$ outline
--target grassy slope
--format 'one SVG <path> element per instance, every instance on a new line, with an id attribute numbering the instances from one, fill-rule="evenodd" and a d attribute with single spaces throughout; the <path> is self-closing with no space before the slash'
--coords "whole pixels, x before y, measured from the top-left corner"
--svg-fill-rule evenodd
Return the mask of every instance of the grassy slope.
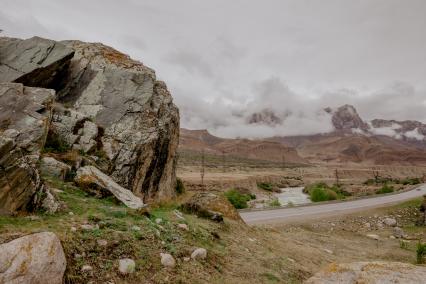
<path id="1" fill-rule="evenodd" d="M 116 283 L 300 283 L 322 267 L 331 262 L 344 262 L 381 259 L 412 262 L 414 255 L 411 246 L 407 249 L 400 248 L 398 240 L 384 239 L 379 248 L 374 240 L 366 238 L 364 232 L 350 232 L 337 228 L 332 232 L 326 222 L 326 230 L 315 229 L 308 224 L 286 226 L 271 228 L 252 228 L 231 220 L 225 220 L 225 224 L 219 224 L 190 215 L 184 215 L 184 221 L 177 218 L 173 211 L 177 204 L 164 204 L 152 209 L 150 218 L 117 204 L 112 199 L 96 199 L 70 184 L 66 184 L 59 181 L 51 180 L 51 184 L 62 191 L 58 196 L 68 207 L 64 212 L 53 215 L 39 214 L 36 221 L 24 216 L 18 217 L 0 217 L 0 240 L 4 242 L 20 235 L 41 231 L 53 231 L 60 237 L 67 257 L 66 283 L 105 283 L 112 280 Z M 136 261 L 136 273 L 130 276 L 123 276 L 118 273 L 117 260 L 128 256 Z M 184 261 L 196 246 L 208 249 L 208 257 L 204 262 Z M 173 269 L 164 269 L 160 263 L 159 252 L 169 252 L 177 259 L 177 266 Z M 90 231 L 78 229 L 75 233 L 69 229 L 73 226 L 77 228 L 83 223 L 98 224 L 100 228 Z M 182 231 L 177 229 L 176 225 L 182 222 L 189 224 L 190 231 Z M 86 264 L 91 265 L 94 269 L 90 272 L 81 273 L 81 267 Z M 96 243 L 100 238 L 109 241 L 105 248 Z M 401 205 L 413 209 L 420 202 Z M 155 218 L 161 218 L 165 221 L 159 225 L 155 223 Z M 325 253 L 324 248 L 333 249 L 333 254 Z M 425 228 L 413 228 L 411 229 L 425 233 Z M 138 226 L 140 231 L 131 230 L 133 226 Z M 400 206 L 385 210 L 400 210 Z M 408 224 L 405 228 L 409 231 L 412 226 Z M 75 254 L 84 255 L 76 259 Z"/>
<path id="2" fill-rule="evenodd" d="M 40 213 L 36 216 L 0 217 L 0 243 L 26 234 L 43 231 L 51 231 L 56 233 L 62 242 L 67 259 L 66 283 L 85 283 L 89 281 L 96 283 L 104 283 L 109 280 L 118 283 L 224 283 L 249 283 L 253 281 L 257 283 L 273 283 L 281 279 L 276 269 L 283 265 L 282 259 L 273 257 L 255 269 L 250 268 L 259 265 L 258 260 L 272 257 L 264 256 L 248 261 L 239 268 L 241 261 L 250 257 L 251 253 L 244 248 L 244 243 L 250 242 L 247 237 L 257 234 L 258 229 L 252 229 L 238 222 L 227 220 L 223 225 L 189 215 L 184 215 L 185 220 L 181 220 L 174 214 L 177 204 L 164 204 L 152 209 L 150 218 L 118 204 L 113 199 L 97 199 L 70 184 L 50 179 L 47 183 L 62 191 L 58 193 L 59 199 L 66 203 L 67 209 L 63 212 L 52 215 Z M 123 276 L 118 273 L 118 259 L 130 257 L 136 261 L 136 273 L 129 276 Z M 195 247 L 205 247 L 208 251 L 207 261 L 200 262 L 192 261 L 186 262 L 182 259 L 189 256 Z M 175 269 L 166 269 L 161 266 L 159 252 L 170 252 L 178 262 Z M 81 224 L 99 225 L 99 229 L 85 231 L 80 229 Z M 260 246 L 256 248 L 258 254 L 267 255 L 272 249 L 268 247 Z M 177 228 L 177 223 L 185 223 L 189 225 L 190 231 L 182 231 Z M 91 265 L 94 271 L 81 272 L 82 265 Z M 100 239 L 107 240 L 108 244 L 105 248 L 96 243 Z M 286 273 L 285 278 L 288 280 L 300 277 Z M 159 217 L 164 221 L 159 225 L 154 221 Z M 139 227 L 140 231 L 132 230 L 133 225 Z M 75 232 L 71 232 L 71 227 L 78 228 Z M 76 254 L 84 257 L 75 258 Z"/>

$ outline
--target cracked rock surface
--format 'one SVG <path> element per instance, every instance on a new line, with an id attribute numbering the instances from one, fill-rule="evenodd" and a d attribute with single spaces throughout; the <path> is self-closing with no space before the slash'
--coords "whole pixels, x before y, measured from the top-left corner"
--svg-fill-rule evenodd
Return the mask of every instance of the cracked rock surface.
<path id="1" fill-rule="evenodd" d="M 101 151 L 110 162 L 107 172 L 119 185 L 130 190 L 147 202 L 156 199 L 166 199 L 174 196 L 176 158 L 179 130 L 179 115 L 177 107 L 173 103 L 172 98 L 163 82 L 157 81 L 153 70 L 117 51 L 109 47 L 96 43 L 85 43 L 77 41 L 64 41 L 64 45 L 75 50 L 75 55 L 71 62 L 68 76 L 65 80 L 65 87 L 58 93 L 59 101 L 71 107 L 70 112 L 77 112 L 81 118 L 77 119 L 82 130 L 74 135 L 80 135 L 79 144 L 84 151 Z M 99 131 L 85 122 L 81 123 L 85 118 L 97 125 Z"/>

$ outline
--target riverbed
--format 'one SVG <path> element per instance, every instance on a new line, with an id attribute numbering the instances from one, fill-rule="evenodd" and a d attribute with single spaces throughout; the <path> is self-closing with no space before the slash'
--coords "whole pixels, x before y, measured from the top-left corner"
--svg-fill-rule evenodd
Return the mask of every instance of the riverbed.
<path id="1" fill-rule="evenodd" d="M 284 206 L 289 205 L 289 203 L 295 205 L 305 204 L 313 202 L 309 199 L 309 195 L 308 195 L 304 193 L 303 192 L 304 187 L 292 187 L 290 188 L 281 188 L 281 193 L 278 193 L 274 194 L 276 198 L 277 197 L 283 207 Z"/>

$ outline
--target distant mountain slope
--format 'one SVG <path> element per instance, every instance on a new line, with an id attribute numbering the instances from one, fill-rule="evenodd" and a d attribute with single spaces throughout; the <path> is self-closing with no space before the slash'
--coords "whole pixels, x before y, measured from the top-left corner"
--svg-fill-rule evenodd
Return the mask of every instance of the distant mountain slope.
<path id="1" fill-rule="evenodd" d="M 297 163 L 306 163 L 306 161 L 300 157 L 294 148 L 286 146 L 280 142 L 264 140 L 232 139 L 226 139 L 217 137 L 212 135 L 206 130 L 195 130 L 181 129 L 179 149 L 182 150 L 199 152 L 204 151 L 209 154 L 218 155 L 222 155 L 240 157 L 249 159 L 278 162 Z"/>
<path id="2" fill-rule="evenodd" d="M 330 120 L 334 128 L 333 132 L 301 136 L 285 136 L 285 133 L 281 136 L 264 139 L 251 140 L 245 139 L 224 139 L 212 135 L 206 130 L 193 130 L 181 129 L 180 149 L 199 151 L 203 150 L 214 155 L 232 155 L 252 159 L 259 159 L 269 161 L 307 162 L 316 163 L 358 163 L 373 164 L 426 165 L 426 124 L 416 121 L 403 121 L 376 119 L 369 121 L 363 120 L 353 106 L 345 105 L 335 109 L 327 108 L 324 111 L 330 114 Z M 265 124 L 270 126 L 280 124 L 286 118 L 280 118 L 269 110 L 261 113 L 256 113 L 251 116 L 247 123 Z"/>
<path id="3" fill-rule="evenodd" d="M 376 119 L 369 122 L 362 120 L 354 107 L 349 105 L 345 105 L 334 110 L 328 108 L 324 110 L 331 114 L 331 121 L 335 130 L 329 133 L 303 136 L 275 137 L 268 140 L 279 142 L 291 147 L 295 147 L 301 156 L 311 162 L 334 162 L 345 163 L 350 162 L 357 163 L 380 164 L 396 164 L 407 165 L 426 164 L 426 125 L 420 122 L 414 121 L 403 121 Z"/>

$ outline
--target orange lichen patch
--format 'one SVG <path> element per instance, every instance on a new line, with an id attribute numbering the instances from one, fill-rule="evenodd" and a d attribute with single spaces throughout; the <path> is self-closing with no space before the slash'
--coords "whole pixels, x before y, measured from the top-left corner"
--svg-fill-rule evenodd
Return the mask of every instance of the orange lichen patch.
<path id="1" fill-rule="evenodd" d="M 96 179 L 92 176 L 88 175 L 83 175 L 78 179 L 76 180 L 77 184 L 83 187 L 88 187 L 93 184 L 96 183 Z"/>
<path id="2" fill-rule="evenodd" d="M 104 46 L 101 50 L 102 54 L 103 57 L 109 62 L 118 66 L 129 68 L 137 66 L 144 67 L 144 65 L 140 62 L 133 60 L 127 55 L 120 52 L 112 48 Z"/>
<path id="3" fill-rule="evenodd" d="M 325 272 L 328 273 L 334 273 L 340 270 L 340 269 L 339 265 L 335 263 L 331 263 L 326 269 Z"/>
<path id="4" fill-rule="evenodd" d="M 21 274 L 25 274 L 28 269 L 30 262 L 31 264 L 32 259 L 32 255 L 31 250 L 32 252 L 33 247 L 31 243 L 29 243 L 22 249 L 26 252 L 27 258 L 26 256 L 20 265 L 19 268 L 19 273 Z"/>

